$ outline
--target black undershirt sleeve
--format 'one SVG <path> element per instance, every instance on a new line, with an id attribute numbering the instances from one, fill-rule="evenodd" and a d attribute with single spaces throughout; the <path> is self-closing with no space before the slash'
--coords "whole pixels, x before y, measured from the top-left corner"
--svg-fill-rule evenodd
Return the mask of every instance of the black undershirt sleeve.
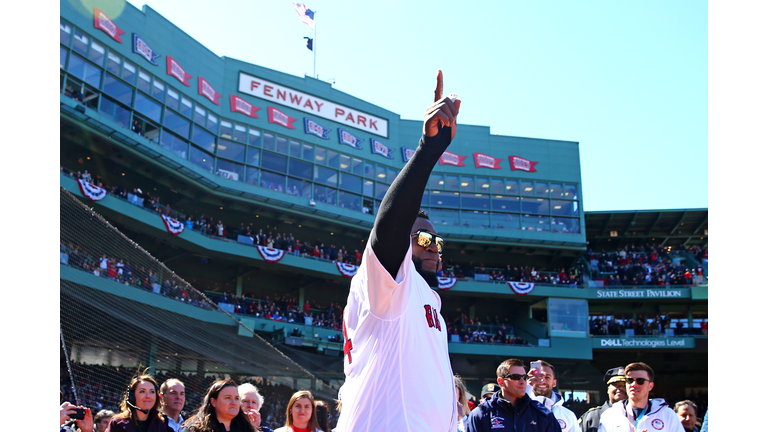
<path id="1" fill-rule="evenodd" d="M 451 141 L 451 127 L 442 127 L 434 137 L 422 136 L 417 149 L 390 186 L 381 203 L 371 234 L 371 246 L 382 266 L 395 278 L 410 245 L 410 236 L 412 227 L 417 217 L 423 194 L 433 168 Z"/>

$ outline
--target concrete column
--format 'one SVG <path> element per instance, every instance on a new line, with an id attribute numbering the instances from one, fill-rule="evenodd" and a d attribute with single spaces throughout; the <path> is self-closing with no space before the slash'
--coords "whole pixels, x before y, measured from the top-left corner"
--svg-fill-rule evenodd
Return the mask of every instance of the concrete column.
<path id="1" fill-rule="evenodd" d="M 242 296 L 242 288 L 243 280 L 242 276 L 238 276 L 236 280 L 236 295 L 238 298 Z"/>

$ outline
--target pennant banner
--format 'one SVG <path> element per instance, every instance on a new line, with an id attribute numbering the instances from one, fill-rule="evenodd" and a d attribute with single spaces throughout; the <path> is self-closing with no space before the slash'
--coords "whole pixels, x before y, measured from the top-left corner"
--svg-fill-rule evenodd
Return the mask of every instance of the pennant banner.
<path id="1" fill-rule="evenodd" d="M 87 197 L 92 201 L 97 201 L 103 199 L 107 193 L 106 189 L 93 185 L 88 182 L 81 179 L 77 179 L 79 187 L 83 195 Z"/>
<path id="2" fill-rule="evenodd" d="M 509 156 L 510 164 L 512 171 L 516 170 L 520 170 L 528 172 L 538 172 L 533 166 L 539 162 L 535 161 L 531 161 L 517 156 Z"/>
<path id="3" fill-rule="evenodd" d="M 167 230 L 171 235 L 177 236 L 184 231 L 185 227 L 185 223 L 165 215 L 161 215 L 162 219 Z"/>
<path id="4" fill-rule="evenodd" d="M 392 151 L 394 150 L 388 147 L 381 142 L 373 138 L 370 138 L 371 148 L 372 153 L 380 155 L 393 160 Z"/>
<path id="5" fill-rule="evenodd" d="M 408 162 L 415 152 L 415 149 L 407 148 L 403 147 L 401 148 L 402 154 L 403 162 Z"/>
<path id="6" fill-rule="evenodd" d="M 503 160 L 501 159 L 495 158 L 491 156 L 480 153 L 474 153 L 475 164 L 476 168 L 482 168 L 480 167 L 495 169 L 501 169 L 501 166 L 498 164 Z"/>
<path id="7" fill-rule="evenodd" d="M 444 151 L 439 160 L 439 165 L 451 165 L 461 167 L 466 165 L 463 161 L 467 156 L 462 156 L 448 151 Z"/>
<path id="8" fill-rule="evenodd" d="M 517 282 L 508 282 L 508 284 L 515 293 L 519 295 L 525 295 L 531 292 L 535 288 L 535 283 Z"/>
<path id="9" fill-rule="evenodd" d="M 362 146 L 360 144 L 364 140 L 357 137 L 351 133 L 341 128 L 338 128 L 339 143 L 348 145 L 356 149 L 362 149 Z"/>
<path id="10" fill-rule="evenodd" d="M 137 33 L 133 33 L 133 52 L 138 54 L 150 63 L 156 66 L 158 65 L 156 59 L 160 57 L 160 54 L 156 53 Z"/>
<path id="11" fill-rule="evenodd" d="M 342 263 L 335 261 L 336 266 L 341 274 L 346 277 L 351 278 L 356 275 L 359 267 L 355 265 L 347 264 Z"/>
<path id="12" fill-rule="evenodd" d="M 176 78 L 183 84 L 192 87 L 188 80 L 193 77 L 185 71 L 180 65 L 177 61 L 170 56 L 167 56 L 167 74 L 172 76 Z"/>
<path id="13" fill-rule="evenodd" d="M 309 118 L 305 117 L 304 119 L 305 133 L 308 134 L 312 134 L 322 139 L 329 140 L 328 133 L 332 130 L 323 127 L 323 126 Z"/>
<path id="14" fill-rule="evenodd" d="M 439 283 L 438 288 L 442 290 L 447 290 L 451 288 L 456 284 L 457 280 L 456 278 L 448 278 L 438 277 L 438 281 Z"/>
<path id="15" fill-rule="evenodd" d="M 238 112 L 253 118 L 259 118 L 255 111 L 262 109 L 253 105 L 241 98 L 235 95 L 230 95 L 231 112 Z"/>
<path id="16" fill-rule="evenodd" d="M 124 42 L 119 36 L 127 32 L 122 30 L 103 12 L 99 9 L 94 7 L 94 27 L 103 31 L 116 41 L 120 43 Z"/>
<path id="17" fill-rule="evenodd" d="M 279 261 L 284 257 L 285 251 L 278 249 L 271 248 L 259 245 L 257 248 L 260 254 L 264 260 L 271 263 L 275 263 Z"/>
<path id="18" fill-rule="evenodd" d="M 223 95 L 217 93 L 211 85 L 203 78 L 199 76 L 198 79 L 198 93 L 204 96 L 216 105 L 220 105 L 217 99 Z"/>
<path id="19" fill-rule="evenodd" d="M 299 119 L 291 117 L 279 110 L 273 107 L 268 106 L 268 119 L 269 123 L 274 123 L 280 125 L 289 129 L 295 129 L 295 127 L 292 123 Z"/>

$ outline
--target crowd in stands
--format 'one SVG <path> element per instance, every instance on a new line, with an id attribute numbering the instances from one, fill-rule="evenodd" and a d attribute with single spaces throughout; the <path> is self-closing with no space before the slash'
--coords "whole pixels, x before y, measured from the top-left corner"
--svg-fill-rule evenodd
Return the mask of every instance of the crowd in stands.
<path id="1" fill-rule="evenodd" d="M 501 318 L 497 315 L 492 320 L 488 315 L 483 321 L 478 317 L 470 318 L 464 313 L 462 313 L 454 319 L 446 315 L 447 330 L 449 341 L 468 343 L 497 344 L 526 346 L 530 346 L 529 342 L 521 336 L 514 334 L 514 330 L 509 321 L 509 317 Z M 452 335 L 457 335 L 457 338 L 452 338 Z"/>
<path id="2" fill-rule="evenodd" d="M 340 331 L 342 330 L 342 319 L 343 307 L 332 302 L 326 306 L 317 306 L 313 309 L 307 299 L 299 308 L 296 297 L 286 294 L 271 300 L 268 295 L 262 300 L 248 298 L 243 295 L 239 297 L 230 293 L 223 293 L 218 299 L 219 303 L 233 304 L 235 313 L 269 319 L 282 322 L 305 324 L 309 317 L 313 326 Z"/>
<path id="3" fill-rule="evenodd" d="M 614 336 L 625 335 L 628 329 L 632 330 L 635 336 L 652 336 L 665 335 L 668 330 L 673 330 L 676 335 L 685 334 L 708 334 L 708 319 L 704 319 L 701 323 L 700 328 L 685 328 L 682 320 L 677 320 L 677 323 L 672 324 L 670 317 L 662 314 L 658 314 L 653 318 L 645 318 L 640 314 L 637 319 L 617 319 L 616 317 L 596 316 L 590 316 L 589 324 L 590 334 L 597 336 Z"/>

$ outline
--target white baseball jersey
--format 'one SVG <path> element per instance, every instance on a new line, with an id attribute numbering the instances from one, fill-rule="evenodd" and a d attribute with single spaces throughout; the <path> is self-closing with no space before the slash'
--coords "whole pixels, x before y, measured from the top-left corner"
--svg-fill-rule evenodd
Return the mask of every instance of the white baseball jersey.
<path id="1" fill-rule="evenodd" d="M 441 299 L 417 272 L 412 260 L 412 250 L 409 248 L 394 280 L 389 273 L 380 263 L 369 243 L 364 251 L 361 264 L 351 283 L 350 291 L 344 313 L 344 368 L 346 376 L 342 394 L 342 408 L 336 432 L 411 431 L 455 432 L 457 428 L 456 393 L 448 351 L 445 321 L 440 314 Z"/>

